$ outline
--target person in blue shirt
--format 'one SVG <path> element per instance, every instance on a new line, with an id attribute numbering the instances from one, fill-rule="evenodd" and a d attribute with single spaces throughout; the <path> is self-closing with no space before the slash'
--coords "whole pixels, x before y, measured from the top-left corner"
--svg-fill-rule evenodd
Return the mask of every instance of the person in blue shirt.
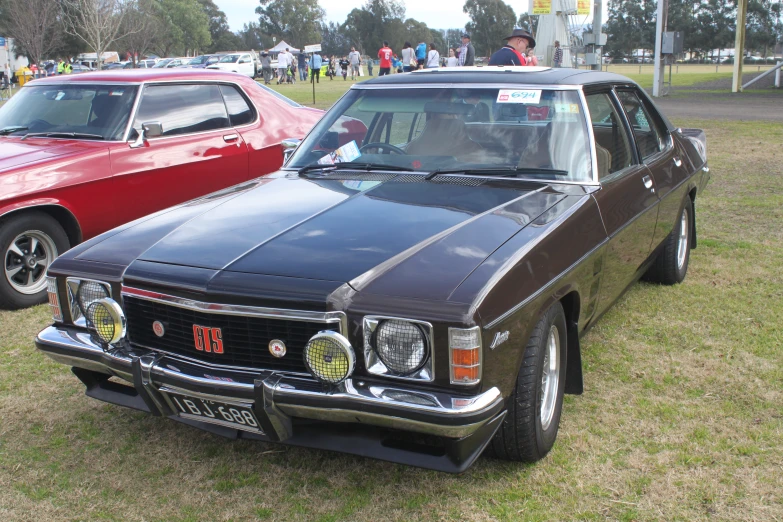
<path id="1" fill-rule="evenodd" d="M 427 54 L 427 44 L 423 42 L 418 44 L 416 51 L 416 56 L 419 70 L 423 68 L 426 60 Z"/>
<path id="2" fill-rule="evenodd" d="M 400 59 L 398 58 L 396 54 L 392 56 L 392 67 L 395 71 L 399 73 L 403 72 L 402 69 L 402 63 Z"/>
<path id="3" fill-rule="evenodd" d="M 310 61 L 311 77 L 311 82 L 320 83 L 320 71 L 322 64 L 322 58 L 318 52 L 315 52 L 312 56 Z"/>

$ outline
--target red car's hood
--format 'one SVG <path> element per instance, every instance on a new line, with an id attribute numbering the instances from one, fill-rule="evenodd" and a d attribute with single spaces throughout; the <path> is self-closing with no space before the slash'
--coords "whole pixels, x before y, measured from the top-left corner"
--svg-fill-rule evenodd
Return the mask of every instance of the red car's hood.
<path id="1" fill-rule="evenodd" d="M 0 172 L 6 171 L 15 167 L 23 165 L 29 165 L 65 155 L 78 154 L 95 148 L 95 143 L 86 143 L 70 140 L 33 138 L 23 141 L 16 138 L 0 138 Z"/>

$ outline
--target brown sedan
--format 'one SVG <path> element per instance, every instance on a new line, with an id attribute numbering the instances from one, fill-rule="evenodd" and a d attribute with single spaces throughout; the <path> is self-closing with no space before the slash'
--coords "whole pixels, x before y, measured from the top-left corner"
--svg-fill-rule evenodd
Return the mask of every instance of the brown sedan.
<path id="1" fill-rule="evenodd" d="M 583 392 L 579 337 L 639 278 L 673 285 L 686 278 L 690 249 L 696 246 L 695 201 L 708 182 L 704 133 L 673 128 L 637 85 L 621 76 L 606 73 L 526 67 L 438 69 L 384 77 L 354 85 L 301 143 L 280 172 L 136 221 L 76 247 L 50 265 L 50 300 L 56 323 L 39 334 L 36 345 L 53 359 L 72 366 L 91 397 L 167 417 L 216 434 L 336 450 L 450 472 L 465 471 L 487 447 L 500 459 L 538 461 L 552 448 L 557 434 L 564 394 Z"/>

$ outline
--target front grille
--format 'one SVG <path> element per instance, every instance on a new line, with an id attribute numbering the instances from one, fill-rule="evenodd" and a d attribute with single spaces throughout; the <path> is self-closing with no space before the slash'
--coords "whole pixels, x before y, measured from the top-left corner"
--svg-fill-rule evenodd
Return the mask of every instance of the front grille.
<path id="1" fill-rule="evenodd" d="M 128 324 L 128 334 L 131 344 L 175 355 L 179 355 L 216 365 L 255 369 L 308 373 L 303 361 L 304 347 L 312 336 L 323 330 L 339 330 L 337 325 L 311 321 L 297 321 L 285 319 L 205 313 L 125 295 L 124 306 Z M 221 328 L 223 352 L 218 354 L 197 350 L 193 330 L 194 325 L 210 328 Z M 286 354 L 280 358 L 275 357 L 269 352 L 268 345 L 272 339 L 282 340 L 286 346 Z M 159 320 L 166 330 L 162 338 L 154 333 L 152 324 Z"/>

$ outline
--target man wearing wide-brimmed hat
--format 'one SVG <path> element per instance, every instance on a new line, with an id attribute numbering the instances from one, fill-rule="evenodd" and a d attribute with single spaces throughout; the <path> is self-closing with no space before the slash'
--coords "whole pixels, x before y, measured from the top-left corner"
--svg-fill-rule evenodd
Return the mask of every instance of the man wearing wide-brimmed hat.
<path id="1" fill-rule="evenodd" d="M 529 32 L 523 29 L 518 28 L 513 30 L 512 34 L 504 39 L 508 43 L 492 55 L 489 61 L 488 65 L 492 66 L 517 65 L 526 65 L 527 62 L 524 56 L 528 47 L 535 47 L 535 40 Z"/>

